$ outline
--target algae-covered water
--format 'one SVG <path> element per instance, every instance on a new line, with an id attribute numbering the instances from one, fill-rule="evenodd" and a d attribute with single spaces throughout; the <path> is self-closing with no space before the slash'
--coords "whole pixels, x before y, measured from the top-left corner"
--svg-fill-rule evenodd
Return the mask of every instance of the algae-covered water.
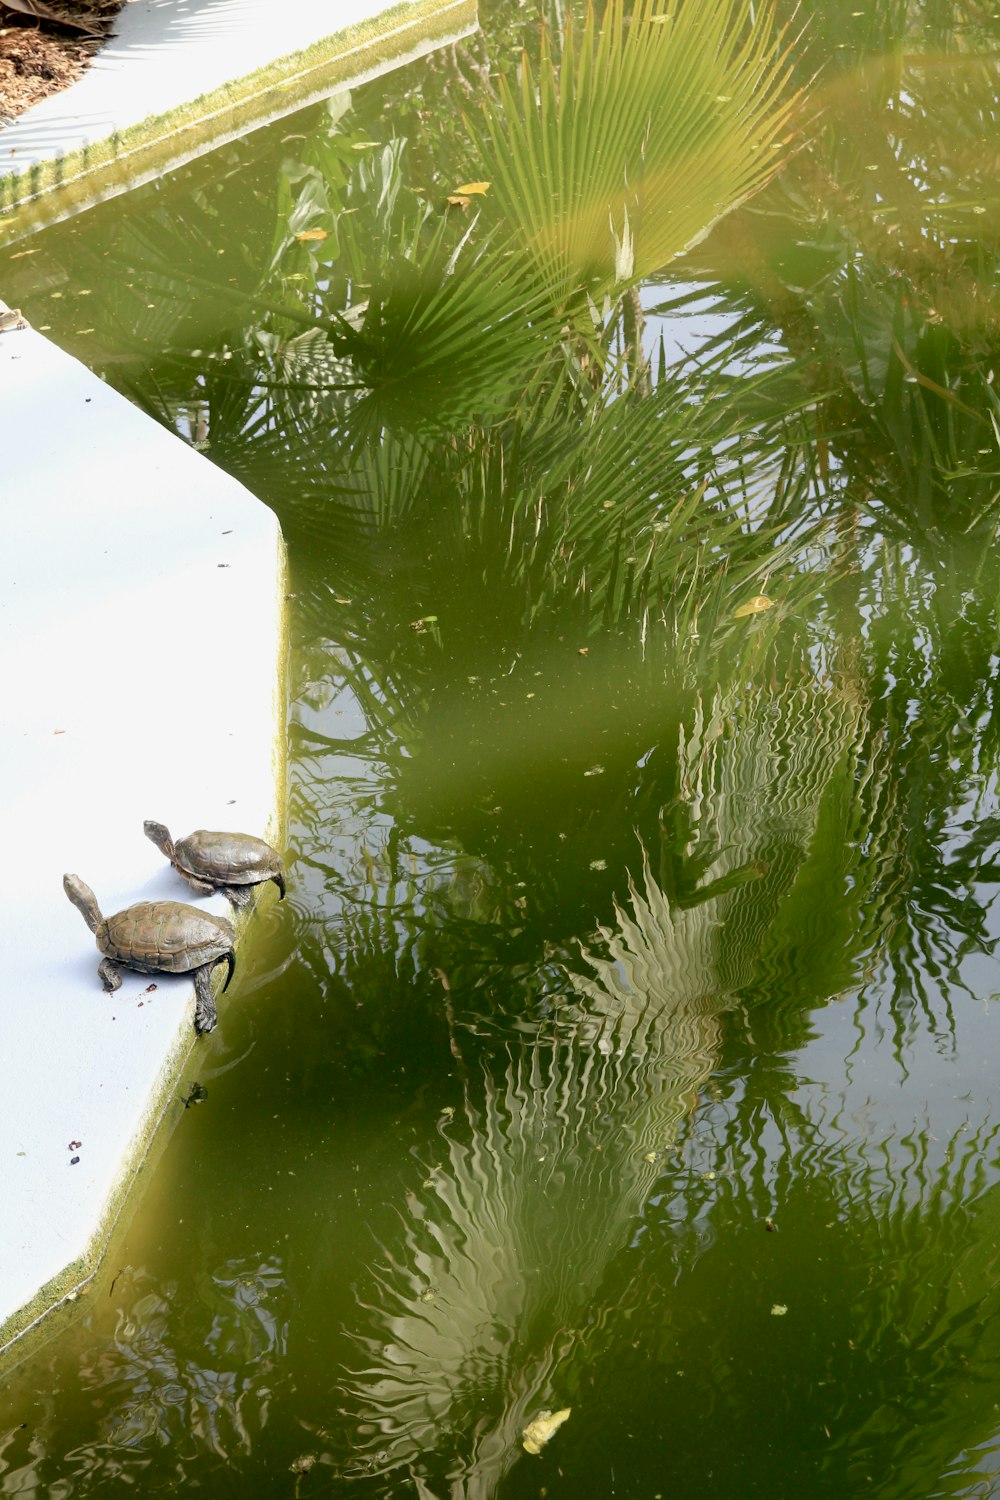
<path id="1" fill-rule="evenodd" d="M 263 895 L 216 1033 L 201 1041 L 131 1215 L 94 1283 L 0 1387 L 0 1495 L 56 1500 L 189 1490 L 220 1496 L 776 1500 L 1000 1495 L 1000 1224 L 997 714 L 1000 363 L 997 18 L 970 4 L 817 4 L 778 41 L 737 7 L 728 20 L 760 59 L 792 46 L 765 118 L 763 76 L 702 34 L 635 59 L 612 25 L 548 44 L 528 7 L 487 9 L 481 36 L 347 97 L 340 96 L 0 253 L 5 299 L 275 507 L 287 537 L 292 573 L 287 902 Z M 632 21 L 634 35 L 665 36 L 681 14 L 654 9 Z M 601 176 L 629 128 L 627 192 Z M 588 84 L 580 56 L 610 46 Z"/>

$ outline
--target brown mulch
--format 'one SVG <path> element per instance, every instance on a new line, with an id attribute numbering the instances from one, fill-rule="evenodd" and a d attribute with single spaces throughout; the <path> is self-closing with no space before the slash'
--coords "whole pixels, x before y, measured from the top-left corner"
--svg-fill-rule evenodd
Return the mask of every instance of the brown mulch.
<path id="1" fill-rule="evenodd" d="M 42 99 L 64 88 L 79 78 L 112 30 L 114 18 L 126 0 L 43 0 L 36 8 L 44 14 L 28 15 L 0 0 L 0 125 L 6 123 Z M 88 31 L 81 30 L 73 21 L 86 26 Z"/>

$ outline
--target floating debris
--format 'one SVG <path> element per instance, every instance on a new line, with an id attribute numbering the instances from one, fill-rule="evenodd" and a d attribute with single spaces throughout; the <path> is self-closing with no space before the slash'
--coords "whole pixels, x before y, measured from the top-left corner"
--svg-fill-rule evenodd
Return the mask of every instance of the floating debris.
<path id="1" fill-rule="evenodd" d="M 523 1448 L 529 1453 L 537 1455 L 558 1429 L 570 1416 L 572 1408 L 566 1408 L 554 1413 L 547 1409 L 542 1410 L 523 1430 L 522 1437 Z"/>
<path id="2" fill-rule="evenodd" d="M 733 619 L 745 618 L 771 609 L 775 601 L 764 595 L 758 595 L 753 597 L 745 603 L 734 610 Z"/>

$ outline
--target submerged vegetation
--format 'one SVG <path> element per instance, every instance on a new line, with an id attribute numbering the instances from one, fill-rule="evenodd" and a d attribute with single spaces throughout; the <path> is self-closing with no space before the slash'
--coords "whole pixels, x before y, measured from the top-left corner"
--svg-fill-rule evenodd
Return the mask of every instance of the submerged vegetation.
<path id="1" fill-rule="evenodd" d="M 150 411 L 257 491 L 281 516 L 294 574 L 293 908 L 224 1040 L 259 1113 L 224 1122 L 274 1194 L 240 1253 L 202 1231 L 212 1275 L 165 1252 L 164 1283 L 199 1286 L 195 1313 L 136 1270 L 112 1338 L 96 1316 L 77 1336 L 82 1383 L 110 1408 L 99 1443 L 77 1416 L 69 1493 L 107 1494 L 110 1482 L 178 1482 L 164 1457 L 184 1433 L 186 1478 L 233 1467 L 251 1493 L 273 1495 L 275 1464 L 302 1496 L 340 1486 L 430 1500 L 547 1494 L 993 1496 L 996 1488 L 995 1085 L 987 1069 L 996 983 L 1000 456 L 999 19 L 971 0 L 822 0 L 777 12 L 741 1 L 511 7 L 497 0 L 476 37 L 374 86 L 221 150 L 125 209 L 108 204 L 2 262 L 7 292 Z M 198 1160 L 185 1169 L 214 1214 L 243 1222 L 245 1185 Z M 4 1482 L 64 1483 L 53 1439 L 31 1455 L 12 1427 Z"/>

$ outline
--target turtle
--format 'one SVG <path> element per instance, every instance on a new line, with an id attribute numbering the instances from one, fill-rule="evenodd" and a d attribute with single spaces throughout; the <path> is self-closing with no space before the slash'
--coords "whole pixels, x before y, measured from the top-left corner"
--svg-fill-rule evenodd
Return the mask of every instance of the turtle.
<path id="1" fill-rule="evenodd" d="M 219 889 L 235 907 L 243 907 L 249 903 L 253 885 L 274 881 L 283 900 L 286 890 L 283 862 L 278 852 L 261 839 L 246 834 L 198 830 L 175 843 L 164 825 L 147 819 L 144 823 L 144 832 L 169 860 L 196 894 L 205 895 Z"/>
<path id="2" fill-rule="evenodd" d="M 225 991 L 235 969 L 234 930 L 227 920 L 187 904 L 173 901 L 138 902 L 107 918 L 103 917 L 93 891 L 77 875 L 66 873 L 63 878 L 64 890 L 94 933 L 99 951 L 104 955 L 97 969 L 108 994 L 120 988 L 122 966 L 143 973 L 193 973 L 197 1001 L 194 1022 L 197 1033 L 212 1031 L 217 1023 L 217 1011 L 209 979 L 212 968 L 224 959 L 228 964 Z"/>

